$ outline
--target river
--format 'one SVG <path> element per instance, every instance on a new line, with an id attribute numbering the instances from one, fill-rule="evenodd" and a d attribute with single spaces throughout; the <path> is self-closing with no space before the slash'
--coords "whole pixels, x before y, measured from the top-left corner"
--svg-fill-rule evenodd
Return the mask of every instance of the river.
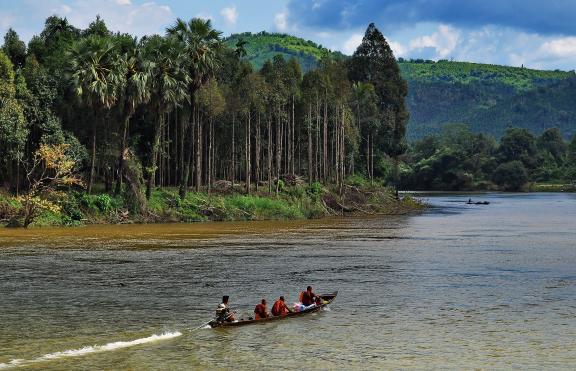
<path id="1" fill-rule="evenodd" d="M 77 369 L 97 370 L 104 369 L 172 370 L 191 369 L 391 369 L 396 368 L 573 369 L 576 362 L 576 194 L 498 194 L 460 195 L 443 194 L 424 196 L 433 207 L 422 214 L 396 217 L 380 216 L 301 221 L 81 227 L 62 229 L 0 230 L 0 367 L 46 370 Z M 283 293 L 291 303 L 309 283 L 318 292 L 340 291 L 330 310 L 301 318 L 237 328 L 189 330 L 209 320 L 223 293 L 231 295 L 231 305 L 248 315 L 262 296 L 271 301 Z M 467 198 L 490 201 L 490 205 L 465 205 Z"/>

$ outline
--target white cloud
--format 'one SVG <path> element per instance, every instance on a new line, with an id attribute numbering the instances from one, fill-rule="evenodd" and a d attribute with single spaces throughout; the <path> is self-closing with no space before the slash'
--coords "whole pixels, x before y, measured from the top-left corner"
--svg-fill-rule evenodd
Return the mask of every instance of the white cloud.
<path id="1" fill-rule="evenodd" d="M 71 13 L 72 12 L 72 8 L 69 6 L 65 4 L 63 4 L 54 10 L 55 13 L 62 14 L 66 15 Z"/>
<path id="2" fill-rule="evenodd" d="M 454 51 L 460 39 L 460 32 L 451 26 L 445 25 L 439 25 L 438 30 L 432 34 L 419 37 L 411 40 L 410 43 L 410 49 L 419 49 L 430 48 L 435 49 L 436 53 L 439 58 L 446 58 Z"/>
<path id="3" fill-rule="evenodd" d="M 6 13 L 0 12 L 0 30 L 2 30 L 2 34 L 4 34 L 4 29 L 6 29 L 10 27 L 13 23 L 15 21 L 15 17 L 13 15 Z"/>
<path id="4" fill-rule="evenodd" d="M 235 26 L 238 18 L 238 14 L 236 6 L 230 6 L 232 7 L 227 7 L 222 9 L 220 12 L 221 16 L 223 17 L 227 24 L 231 26 Z"/>
<path id="5" fill-rule="evenodd" d="M 288 16 L 288 12 L 286 9 L 282 11 L 276 14 L 275 13 L 274 22 L 275 26 L 278 31 L 282 32 L 286 32 L 288 29 L 288 20 L 287 22 Z"/>
<path id="6" fill-rule="evenodd" d="M 209 13 L 201 12 L 196 15 L 196 17 L 201 19 L 206 20 L 214 21 L 214 19 L 213 15 Z"/>
<path id="7" fill-rule="evenodd" d="M 361 43 L 363 38 L 363 34 L 359 33 L 356 33 L 352 35 L 344 42 L 342 51 L 346 54 L 350 55 L 354 53 L 357 48 Z"/>
<path id="8" fill-rule="evenodd" d="M 388 42 L 396 58 L 401 57 L 406 55 L 407 51 L 408 51 L 406 47 L 404 47 L 401 43 L 388 40 Z"/>
<path id="9" fill-rule="evenodd" d="M 576 57 L 576 37 L 563 37 L 565 38 L 554 39 L 546 42 L 541 45 L 539 49 L 539 52 L 546 55 L 563 58 L 570 57 Z"/>
<path id="10" fill-rule="evenodd" d="M 95 2 L 88 0 L 75 0 L 66 4 L 62 4 L 54 10 L 46 9 L 47 12 L 46 17 L 54 13 L 58 15 L 67 17 L 71 24 L 77 27 L 85 28 L 95 19 L 96 15 L 100 15 L 107 25 L 110 30 L 130 33 L 140 36 L 157 33 L 164 34 L 164 28 L 173 21 L 174 16 L 169 6 L 159 4 L 153 1 L 136 4 L 129 0 L 102 0 Z"/>

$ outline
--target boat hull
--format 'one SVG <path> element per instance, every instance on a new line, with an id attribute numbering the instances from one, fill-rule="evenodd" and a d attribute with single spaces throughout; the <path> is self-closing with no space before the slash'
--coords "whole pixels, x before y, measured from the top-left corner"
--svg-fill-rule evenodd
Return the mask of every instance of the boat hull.
<path id="1" fill-rule="evenodd" d="M 210 327 L 214 328 L 243 326 L 246 325 L 260 323 L 264 323 L 302 316 L 319 311 L 331 303 L 337 297 L 338 291 L 328 294 L 321 294 L 319 295 L 326 303 L 321 304 L 305 310 L 297 312 L 291 312 L 284 315 L 278 316 L 270 316 L 270 317 L 257 320 L 253 319 L 244 320 L 240 320 L 235 322 L 219 322 L 214 320 L 209 323 Z"/>

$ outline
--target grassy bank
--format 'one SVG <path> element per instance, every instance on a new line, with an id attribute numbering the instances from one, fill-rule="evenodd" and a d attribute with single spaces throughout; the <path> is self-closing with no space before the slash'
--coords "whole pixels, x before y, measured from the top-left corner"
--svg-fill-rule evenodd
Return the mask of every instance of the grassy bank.
<path id="1" fill-rule="evenodd" d="M 576 184 L 560 184 L 538 183 L 531 183 L 527 189 L 531 192 L 576 192 Z"/>
<path id="2" fill-rule="evenodd" d="M 351 178 L 341 191 L 334 186 L 324 186 L 320 184 L 284 186 L 277 195 L 268 193 L 266 187 L 247 195 L 240 192 L 238 188 L 196 193 L 188 193 L 184 199 L 179 199 L 177 189 L 166 188 L 154 190 L 145 212 L 131 213 L 122 195 L 116 196 L 106 193 L 89 195 L 84 192 L 68 192 L 57 200 L 58 210 L 44 210 L 30 226 L 71 226 L 91 224 L 145 223 L 264 220 L 312 219 L 335 215 L 358 214 L 403 214 L 423 209 L 425 206 L 419 201 L 408 196 L 397 199 L 392 190 L 378 183 L 371 184 L 360 178 Z M 17 224 L 22 212 L 22 206 L 16 197 L 0 193 L 0 220 L 2 225 Z"/>

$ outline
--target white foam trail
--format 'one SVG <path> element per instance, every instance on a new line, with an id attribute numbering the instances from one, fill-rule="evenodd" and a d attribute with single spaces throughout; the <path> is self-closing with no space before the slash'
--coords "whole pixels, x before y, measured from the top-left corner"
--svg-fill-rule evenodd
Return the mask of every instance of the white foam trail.
<path id="1" fill-rule="evenodd" d="M 86 346 L 82 348 L 46 354 L 37 358 L 29 360 L 19 359 L 14 359 L 7 363 L 0 363 L 0 369 L 4 369 L 27 365 L 35 363 L 58 359 L 62 358 L 83 356 L 83 355 L 117 350 L 134 346 L 163 340 L 171 339 L 182 335 L 183 334 L 177 331 L 175 332 L 170 332 L 159 335 L 155 334 L 151 336 L 130 341 L 122 341 L 114 342 L 103 345 Z"/>

